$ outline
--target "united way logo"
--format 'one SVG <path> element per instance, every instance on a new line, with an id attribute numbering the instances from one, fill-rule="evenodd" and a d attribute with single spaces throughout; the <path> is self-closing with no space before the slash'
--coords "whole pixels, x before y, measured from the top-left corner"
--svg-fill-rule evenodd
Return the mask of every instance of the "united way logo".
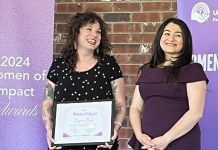
<path id="1" fill-rule="evenodd" d="M 195 5 L 192 9 L 191 16 L 191 20 L 194 20 L 200 23 L 203 23 L 209 18 L 210 14 L 210 10 L 207 4 L 202 2 L 200 2 L 196 4 Z"/>

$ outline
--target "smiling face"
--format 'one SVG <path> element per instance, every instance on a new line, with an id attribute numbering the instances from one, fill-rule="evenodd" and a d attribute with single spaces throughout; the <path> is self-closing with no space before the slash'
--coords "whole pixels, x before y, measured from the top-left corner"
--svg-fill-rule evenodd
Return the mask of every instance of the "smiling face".
<path id="1" fill-rule="evenodd" d="M 100 24 L 97 22 L 94 23 L 90 24 L 91 23 L 86 24 L 86 25 L 81 27 L 79 32 L 78 41 L 78 50 L 82 50 L 83 49 L 87 50 L 91 50 L 93 53 L 95 49 L 99 46 L 101 38 L 101 33 Z"/>
<path id="2" fill-rule="evenodd" d="M 180 53 L 181 50 L 183 46 L 183 37 L 181 28 L 176 24 L 172 23 L 168 23 L 170 24 L 167 24 L 161 37 L 160 41 L 160 45 L 165 54 L 166 58 L 167 59 L 171 59 L 173 57 L 177 57 Z"/>

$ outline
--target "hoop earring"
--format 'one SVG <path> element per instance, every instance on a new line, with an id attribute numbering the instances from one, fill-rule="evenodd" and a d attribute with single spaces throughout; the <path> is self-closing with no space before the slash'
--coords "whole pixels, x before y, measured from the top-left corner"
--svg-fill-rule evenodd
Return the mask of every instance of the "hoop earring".
<path id="1" fill-rule="evenodd" d="M 77 45 L 75 41 L 74 44 L 74 48 L 77 49 Z"/>

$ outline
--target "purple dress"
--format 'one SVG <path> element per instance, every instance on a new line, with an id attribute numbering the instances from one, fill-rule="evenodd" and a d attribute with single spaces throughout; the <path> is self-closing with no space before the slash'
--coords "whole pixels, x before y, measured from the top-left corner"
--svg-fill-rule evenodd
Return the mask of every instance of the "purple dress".
<path id="1" fill-rule="evenodd" d="M 166 81 L 168 77 L 166 71 L 171 67 L 159 68 L 143 68 L 140 76 L 137 82 L 141 96 L 144 101 L 144 108 L 142 114 L 141 122 L 142 132 L 148 135 L 152 138 L 154 138 L 162 135 L 172 128 L 172 127 L 186 112 L 189 108 L 186 87 L 186 83 L 194 82 L 199 81 L 206 80 L 208 83 L 208 80 L 205 74 L 201 65 L 197 63 L 193 63 L 182 67 L 178 73 L 177 78 L 177 82 L 171 83 Z M 201 145 L 200 140 L 200 129 L 197 123 L 188 133 L 170 143 L 165 150 L 200 150 Z M 141 146 L 140 142 L 136 138 L 134 134 L 128 144 L 135 150 L 141 150 Z"/>

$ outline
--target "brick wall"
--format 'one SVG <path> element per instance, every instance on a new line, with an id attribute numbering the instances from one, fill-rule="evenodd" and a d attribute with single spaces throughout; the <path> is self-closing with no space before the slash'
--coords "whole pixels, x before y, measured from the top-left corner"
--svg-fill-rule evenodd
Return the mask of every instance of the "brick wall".
<path id="1" fill-rule="evenodd" d="M 137 78 L 137 72 L 140 66 L 149 58 L 149 54 L 145 52 L 149 51 L 149 50 L 156 31 L 162 21 L 170 17 L 175 17 L 177 8 L 176 5 L 177 5 L 176 0 L 109 0 L 56 0 L 55 7 L 55 22 L 54 29 L 55 27 L 54 40 L 54 56 L 59 54 L 63 46 L 66 35 L 65 28 L 66 30 L 66 22 L 70 16 L 76 12 L 85 11 L 93 11 L 99 14 L 107 23 L 109 27 L 109 34 L 110 40 L 113 45 L 113 54 L 116 58 L 122 69 L 125 79 L 126 98 L 127 106 L 127 114 L 124 122 L 123 127 L 120 132 L 120 149 L 128 149 L 127 143 L 132 134 L 131 126 L 129 120 L 129 107 L 130 105 L 135 83 Z"/>

